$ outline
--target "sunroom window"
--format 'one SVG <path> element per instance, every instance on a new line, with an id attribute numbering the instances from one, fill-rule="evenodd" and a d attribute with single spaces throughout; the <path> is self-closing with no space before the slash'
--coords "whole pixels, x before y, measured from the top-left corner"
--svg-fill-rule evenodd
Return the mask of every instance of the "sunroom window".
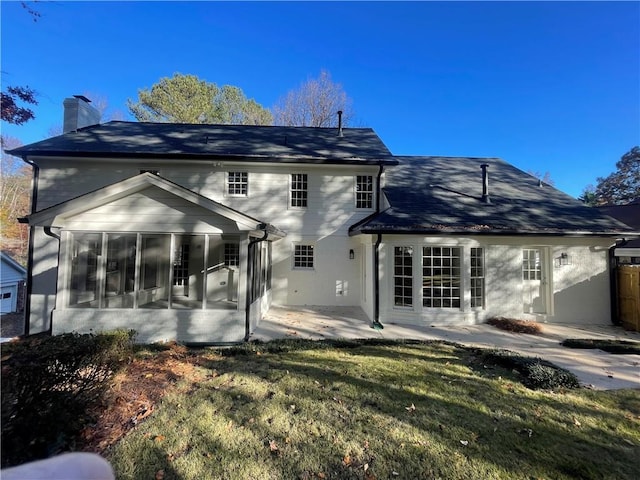
<path id="1" fill-rule="evenodd" d="M 236 309 L 238 296 L 238 271 L 239 243 L 223 242 L 220 234 L 205 235 L 68 232 L 68 246 L 67 308 L 127 309 Z M 263 263 L 265 274 L 259 273 L 262 286 L 266 281 L 266 272 L 270 267 L 266 255 Z M 226 264 L 235 264 L 235 268 L 223 268 Z"/>

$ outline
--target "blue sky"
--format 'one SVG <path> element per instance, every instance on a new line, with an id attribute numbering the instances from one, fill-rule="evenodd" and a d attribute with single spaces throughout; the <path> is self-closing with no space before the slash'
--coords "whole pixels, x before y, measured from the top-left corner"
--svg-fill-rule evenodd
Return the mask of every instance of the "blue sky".
<path id="1" fill-rule="evenodd" d="M 235 85 L 264 106 L 270 107 L 282 96 L 325 68 L 353 100 L 357 126 L 371 126 L 395 155 L 497 156 L 526 171 L 549 172 L 558 188 L 577 197 L 585 186 L 614 171 L 617 159 L 640 142 L 640 2 L 238 2 L 41 2 L 29 3 L 43 14 L 35 23 L 18 2 L 1 1 L 1 64 L 3 85 L 29 85 L 40 93 L 35 120 L 19 127 L 2 124 L 2 132 L 28 143 L 47 137 L 50 127 L 62 124 L 62 99 L 73 94 L 92 92 L 107 98 L 111 110 L 121 110 L 129 120 L 125 100 L 138 98 L 136 92 L 175 72 L 193 74 L 212 83 Z"/>

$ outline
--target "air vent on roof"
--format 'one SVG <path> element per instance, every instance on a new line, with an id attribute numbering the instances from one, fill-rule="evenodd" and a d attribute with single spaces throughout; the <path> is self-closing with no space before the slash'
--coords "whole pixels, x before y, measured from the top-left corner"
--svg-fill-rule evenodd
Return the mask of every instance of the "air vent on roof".
<path id="1" fill-rule="evenodd" d="M 488 170 L 489 164 L 485 163 L 481 165 L 483 181 L 483 191 L 481 200 L 484 203 L 490 204 L 491 202 L 489 195 L 488 180 Z"/>
<path id="2" fill-rule="evenodd" d="M 337 113 L 338 117 L 338 137 L 343 137 L 342 120 L 342 115 L 343 113 L 340 109 Z"/>

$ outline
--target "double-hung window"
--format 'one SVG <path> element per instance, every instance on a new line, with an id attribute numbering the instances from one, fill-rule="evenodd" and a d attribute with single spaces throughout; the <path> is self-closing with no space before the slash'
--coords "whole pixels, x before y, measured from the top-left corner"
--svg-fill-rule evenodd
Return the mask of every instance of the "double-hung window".
<path id="1" fill-rule="evenodd" d="M 357 175 L 356 178 L 356 208 L 361 209 L 369 209 L 373 208 L 373 177 L 369 175 Z"/>
<path id="2" fill-rule="evenodd" d="M 394 305 L 398 307 L 413 307 L 413 247 L 409 246 L 395 246 L 394 251 Z"/>
<path id="3" fill-rule="evenodd" d="M 241 172 L 237 171 L 235 172 L 229 171 L 227 178 L 227 191 L 228 195 L 233 196 L 247 196 L 248 192 L 248 172 Z"/>
<path id="4" fill-rule="evenodd" d="M 291 174 L 290 189 L 290 207 L 307 208 L 308 189 L 308 174 L 294 173 L 296 174 Z"/>
<path id="5" fill-rule="evenodd" d="M 470 248 L 470 284 L 471 302 L 470 306 L 473 308 L 480 307 L 484 307 L 484 300 L 485 282 L 484 253 L 482 248 Z"/>

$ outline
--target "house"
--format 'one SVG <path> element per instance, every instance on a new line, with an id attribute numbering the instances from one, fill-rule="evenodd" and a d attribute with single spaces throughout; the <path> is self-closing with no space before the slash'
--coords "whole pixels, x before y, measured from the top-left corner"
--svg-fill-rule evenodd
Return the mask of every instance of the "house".
<path id="1" fill-rule="evenodd" d="M 0 313 L 4 314 L 22 311 L 24 304 L 24 287 L 27 276 L 27 272 L 25 268 L 16 261 L 7 253 L 3 251 L 0 254 Z"/>
<path id="2" fill-rule="evenodd" d="M 623 222 L 636 230 L 640 230 L 640 198 L 625 205 L 610 205 L 596 207 L 603 213 Z M 640 265 L 640 239 L 626 240 L 626 239 L 617 245 L 613 250 L 613 254 L 618 264 L 621 265 L 625 264 L 630 265 Z"/>
<path id="3" fill-rule="evenodd" d="M 619 239 L 635 233 L 630 227 L 584 205 L 503 161 L 492 159 L 394 156 L 371 128 L 326 128 L 115 122 L 98 124 L 98 116 L 84 97 L 66 98 L 64 134 L 10 151 L 34 167 L 33 209 L 27 219 L 31 233 L 27 332 L 87 332 L 116 328 L 135 328 L 140 342 L 174 339 L 190 343 L 222 343 L 246 340 L 272 304 L 361 307 L 375 327 L 389 322 L 471 324 L 499 314 L 548 322 L 610 323 L 608 249 Z"/>

